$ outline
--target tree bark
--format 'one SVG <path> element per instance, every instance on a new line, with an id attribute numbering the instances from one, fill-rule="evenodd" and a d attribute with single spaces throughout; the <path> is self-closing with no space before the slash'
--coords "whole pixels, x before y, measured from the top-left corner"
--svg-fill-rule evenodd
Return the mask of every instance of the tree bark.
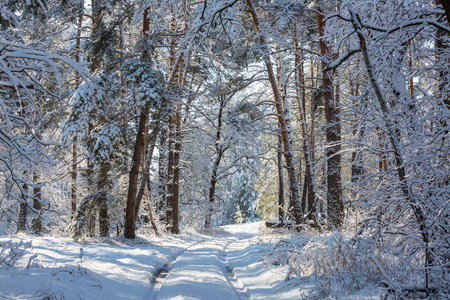
<path id="1" fill-rule="evenodd" d="M 179 172 L 177 166 L 177 161 L 179 161 L 179 154 L 177 154 L 177 148 L 179 147 L 177 141 L 177 120 L 179 120 L 179 106 L 177 106 L 173 115 L 169 117 L 169 128 L 168 137 L 169 141 L 168 148 L 168 159 L 167 182 L 167 198 L 166 202 L 167 206 L 166 215 L 166 228 L 170 233 L 177 234 L 179 233 L 178 220 L 178 192 L 179 184 L 178 186 Z"/>
<path id="2" fill-rule="evenodd" d="M 76 134 L 72 141 L 72 164 L 71 169 L 72 167 L 71 174 L 71 205 L 72 219 L 76 213 L 77 207 L 77 185 L 78 187 L 77 180 L 77 170 L 78 166 L 77 161 L 77 145 L 78 139 Z M 75 61 L 78 63 L 80 62 L 81 43 L 81 39 L 82 27 L 83 16 L 79 16 L 79 21 L 77 33 Z M 81 83 L 81 76 L 77 75 L 75 84 L 77 88 Z"/>
<path id="3" fill-rule="evenodd" d="M 135 143 L 132 160 L 132 165 L 131 169 L 129 173 L 129 182 L 127 198 L 126 211 L 124 233 L 125 238 L 131 239 L 135 238 L 136 205 L 137 183 L 138 183 L 139 169 L 141 163 L 141 159 L 144 147 L 145 139 L 145 133 L 147 129 L 146 125 L 148 118 L 150 104 L 146 104 L 142 109 L 141 114 L 139 120 L 138 130 Z"/>
<path id="4" fill-rule="evenodd" d="M 179 139 L 181 138 L 180 134 L 181 130 L 180 126 L 181 116 L 181 104 L 177 101 L 173 100 L 180 95 L 172 95 L 171 104 L 174 108 L 173 112 L 169 114 L 168 123 L 168 163 L 167 170 L 166 219 L 166 228 L 168 232 L 175 234 L 179 234 L 178 213 L 179 179 L 179 165 L 181 145 Z M 181 64 L 185 61 L 183 53 L 177 53 L 176 49 L 178 46 L 179 37 L 175 34 L 172 38 L 169 49 L 169 63 L 170 75 L 168 81 L 168 85 L 169 89 L 172 89 L 174 83 L 183 84 L 183 75 L 180 69 Z M 173 15 L 170 22 L 170 32 L 179 33 L 174 15 Z"/>
<path id="5" fill-rule="evenodd" d="M 27 202 L 28 186 L 25 182 L 22 186 L 22 200 L 19 204 L 19 208 L 17 226 L 17 232 L 24 232 L 26 227 L 27 213 L 28 204 Z M 27 173 L 25 170 L 24 175 Z"/>
<path id="6" fill-rule="evenodd" d="M 282 155 L 283 157 L 282 149 L 283 145 L 282 142 L 281 133 L 282 132 L 278 131 L 277 136 L 277 158 L 278 180 L 278 216 L 280 221 L 284 220 L 284 209 L 283 211 L 284 205 L 284 183 L 283 164 Z"/>
<path id="7" fill-rule="evenodd" d="M 42 206 L 41 203 L 42 196 L 41 191 L 41 187 L 39 181 L 39 175 L 38 173 L 35 169 L 33 172 L 33 185 L 34 183 L 33 190 L 33 208 L 36 212 L 32 220 L 32 233 L 35 234 L 40 235 L 42 230 L 41 213 Z"/>
<path id="8" fill-rule="evenodd" d="M 339 116 L 339 93 L 338 86 L 333 84 L 333 75 L 328 72 L 322 72 L 322 84 L 323 91 L 326 126 L 326 136 L 327 146 L 326 150 L 327 170 L 327 217 L 329 226 L 334 229 L 339 229 L 342 225 L 344 217 L 344 209 L 342 196 L 341 177 L 341 157 L 340 153 L 341 147 L 340 143 L 341 139 L 341 132 Z M 323 40 L 325 24 L 323 23 L 324 17 L 323 0 L 317 6 L 319 13 L 317 19 L 320 41 L 320 52 L 322 56 L 322 67 L 324 70 L 327 64 L 326 58 L 332 55 L 331 51 Z"/>
<path id="9" fill-rule="evenodd" d="M 165 211 L 167 207 L 166 202 L 166 195 L 167 189 L 166 191 L 167 175 L 167 165 L 168 165 L 166 152 L 165 150 L 166 146 L 167 134 L 167 130 L 163 129 L 161 132 L 159 146 L 158 170 L 158 201 L 156 206 L 157 212 L 159 216 L 160 221 L 165 221 Z"/>

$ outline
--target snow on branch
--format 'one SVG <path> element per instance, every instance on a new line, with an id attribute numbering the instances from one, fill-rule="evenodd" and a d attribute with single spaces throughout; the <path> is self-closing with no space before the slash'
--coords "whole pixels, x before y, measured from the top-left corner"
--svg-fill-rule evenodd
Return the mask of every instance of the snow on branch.
<path id="1" fill-rule="evenodd" d="M 334 70 L 344 63 L 346 61 L 351 58 L 354 54 L 361 52 L 361 49 L 358 47 L 354 47 L 349 50 L 349 51 L 342 55 L 337 59 L 327 65 L 323 70 L 323 72 L 326 72 L 330 70 Z"/>

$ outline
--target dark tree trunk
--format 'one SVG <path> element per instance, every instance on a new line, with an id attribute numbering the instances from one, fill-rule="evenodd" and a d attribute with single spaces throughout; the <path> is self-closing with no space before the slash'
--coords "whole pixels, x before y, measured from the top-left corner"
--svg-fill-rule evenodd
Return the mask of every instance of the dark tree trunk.
<path id="1" fill-rule="evenodd" d="M 74 135 L 72 143 L 72 164 L 71 181 L 72 179 L 71 186 L 71 205 L 72 219 L 75 214 L 77 209 L 77 170 L 78 166 L 77 161 L 77 145 L 78 139 L 76 135 Z M 81 47 L 81 43 L 82 25 L 83 17 L 84 16 L 80 15 L 78 20 L 78 24 L 76 44 L 76 49 L 75 60 L 78 64 L 80 61 L 80 54 L 82 50 Z M 81 76 L 77 75 L 75 84 L 77 88 L 81 83 Z"/>
<path id="2" fill-rule="evenodd" d="M 449 27 L 450 25 L 450 1 L 446 0 L 439 0 L 439 2 L 443 7 L 445 11 L 446 16 Z"/>
<path id="3" fill-rule="evenodd" d="M 27 213 L 28 204 L 27 203 L 28 185 L 23 183 L 22 188 L 22 200 L 19 204 L 19 208 L 17 226 L 17 232 L 24 232 L 26 227 Z M 26 172 L 23 173 L 26 174 Z"/>
<path id="4" fill-rule="evenodd" d="M 71 186 L 71 205 L 72 219 L 75 214 L 77 209 L 77 161 L 76 163 L 77 157 L 77 136 L 74 136 L 72 144 L 72 164 L 71 181 L 72 179 Z"/>
<path id="5" fill-rule="evenodd" d="M 127 200 L 124 232 L 124 236 L 129 239 L 134 239 L 135 237 L 136 206 L 136 199 L 139 170 L 142 155 L 144 147 L 145 139 L 145 133 L 147 129 L 146 124 L 148 119 L 149 107 L 148 103 L 142 110 L 139 121 L 138 131 L 137 134 L 133 153 L 131 169 L 129 175 L 129 182 Z"/>
<path id="6" fill-rule="evenodd" d="M 222 144 L 220 144 L 220 141 L 222 133 L 223 111 L 226 105 L 226 100 L 224 95 L 219 95 L 219 101 L 220 105 L 217 118 L 218 121 L 217 126 L 215 142 L 216 158 L 214 162 L 211 174 L 210 181 L 208 198 L 209 206 L 205 220 L 205 228 L 211 228 L 211 220 L 213 213 L 213 204 L 215 200 L 215 193 L 216 185 L 218 181 L 218 170 L 223 155 L 226 149 L 224 149 Z"/>
<path id="7" fill-rule="evenodd" d="M 326 136 L 327 146 L 326 150 L 327 170 L 327 213 L 328 223 L 331 228 L 338 229 L 342 226 L 344 215 L 344 209 L 342 196 L 341 177 L 341 157 L 340 153 L 341 147 L 340 143 L 341 139 L 341 132 L 339 116 L 339 90 L 338 86 L 333 84 L 333 75 L 328 72 L 323 72 L 322 79 L 326 126 Z M 326 58 L 332 56 L 331 51 L 323 40 L 324 39 L 320 39 L 320 52 L 322 56 L 322 67 L 323 69 L 327 66 Z M 317 21 L 319 32 L 319 36 L 323 38 L 325 25 L 323 22 L 324 15 L 323 0 L 318 5 L 319 12 Z"/>
<path id="8" fill-rule="evenodd" d="M 36 170 L 33 173 L 33 185 L 34 183 L 33 192 L 33 208 L 37 213 L 33 216 L 32 223 L 32 233 L 35 234 L 40 235 L 42 230 L 41 213 L 42 206 L 41 203 L 42 196 L 41 195 L 41 187 L 39 181 L 39 176 Z"/>
<path id="9" fill-rule="evenodd" d="M 169 117 L 169 128 L 168 137 L 169 141 L 168 148 L 168 159 L 167 182 L 167 191 L 166 202 L 167 206 L 166 215 L 166 227 L 169 232 L 175 234 L 179 234 L 178 217 L 178 207 L 179 185 L 178 183 L 179 179 L 179 152 L 180 144 L 177 140 L 178 138 L 179 118 L 180 108 L 178 104 L 172 116 Z"/>
<path id="10" fill-rule="evenodd" d="M 135 239 L 135 229 L 137 213 L 137 198 L 136 200 L 139 171 L 139 168 L 141 164 L 141 159 L 144 151 L 146 134 L 148 130 L 147 125 L 147 121 L 149 117 L 150 104 L 146 103 L 141 111 L 134 149 L 133 153 L 131 169 L 129 175 L 129 184 L 128 189 L 126 211 L 124 233 L 125 238 L 131 239 Z M 143 29 L 142 33 L 144 37 L 148 37 L 149 24 L 148 13 L 149 13 L 148 8 L 144 11 L 143 22 Z M 149 53 L 144 52 L 143 57 L 144 61 L 148 60 Z"/>
<path id="11" fill-rule="evenodd" d="M 174 235 L 180 233 L 179 226 L 179 212 L 178 208 L 179 204 L 180 178 L 180 168 L 181 148 L 182 144 L 181 143 L 181 104 L 176 112 L 175 119 L 176 117 L 175 123 L 176 121 L 175 143 L 174 162 L 173 185 L 174 185 L 173 194 L 172 212 L 173 224 L 171 231 Z"/>
<path id="12" fill-rule="evenodd" d="M 111 185 L 111 183 L 108 177 L 108 174 L 111 169 L 111 165 L 109 161 L 105 162 L 102 162 L 98 168 L 97 187 L 98 192 L 102 190 L 107 191 L 99 194 L 98 204 L 99 206 L 99 236 L 104 237 L 109 236 L 109 232 L 110 226 L 108 211 L 108 206 L 107 202 L 108 198 L 108 192 L 107 192 Z"/>
<path id="13" fill-rule="evenodd" d="M 163 129 L 160 136 L 159 150 L 158 167 L 158 201 L 156 206 L 157 212 L 159 216 L 160 222 L 165 220 L 166 200 L 167 166 L 168 165 L 166 151 L 167 130 Z"/>
<path id="14" fill-rule="evenodd" d="M 284 210 L 283 212 L 284 204 L 284 178 L 283 169 L 282 150 L 283 146 L 282 143 L 281 132 L 278 132 L 277 137 L 277 158 L 278 180 L 278 217 L 281 222 L 284 218 Z"/>

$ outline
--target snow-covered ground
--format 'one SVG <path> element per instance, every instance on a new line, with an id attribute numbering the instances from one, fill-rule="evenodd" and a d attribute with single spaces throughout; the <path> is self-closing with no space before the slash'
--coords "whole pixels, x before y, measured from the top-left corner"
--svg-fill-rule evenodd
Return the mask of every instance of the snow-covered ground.
<path id="1" fill-rule="evenodd" d="M 232 225 L 221 227 L 212 234 L 192 233 L 158 238 L 154 237 L 147 239 L 141 238 L 131 241 L 120 238 L 99 239 L 78 243 L 66 238 L 34 237 L 13 238 L 15 242 L 22 240 L 32 242 L 32 246 L 14 267 L 0 269 L 0 299 L 302 299 L 315 284 L 314 280 L 303 280 L 299 277 L 286 282 L 288 272 L 286 267 L 267 263 L 266 255 L 272 251 L 277 241 L 277 237 L 262 230 L 263 222 L 238 225 Z M 348 298 L 355 299 L 377 299 L 367 292 Z M 33 254 L 38 254 L 27 269 L 30 258 Z M 12 239 L 0 238 L 0 244 Z"/>

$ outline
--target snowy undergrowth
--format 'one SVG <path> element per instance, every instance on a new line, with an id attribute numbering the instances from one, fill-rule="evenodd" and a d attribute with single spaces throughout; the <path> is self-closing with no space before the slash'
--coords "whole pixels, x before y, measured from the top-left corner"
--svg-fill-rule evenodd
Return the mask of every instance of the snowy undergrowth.
<path id="1" fill-rule="evenodd" d="M 8 269 L 14 266 L 19 259 L 24 256 L 27 249 L 31 247 L 31 242 L 27 242 L 21 241 L 17 242 L 13 242 L 10 240 L 8 241 L 4 241 L 0 242 L 0 269 Z M 30 267 L 28 263 L 27 268 Z M 30 261 L 31 263 L 31 258 Z"/>
<path id="2" fill-rule="evenodd" d="M 264 262 L 269 265 L 278 266 L 279 274 L 284 276 L 286 283 L 279 291 L 295 286 L 301 291 L 302 299 L 402 299 L 410 298 L 424 299 L 424 293 L 406 291 L 411 288 L 424 286 L 423 273 L 420 262 L 423 258 L 419 252 L 414 256 L 410 256 L 412 245 L 399 245 L 397 240 L 393 238 L 380 241 L 371 236 L 361 237 L 347 236 L 336 232 L 320 234 L 304 232 L 300 234 L 295 234 L 287 232 L 273 231 L 271 241 L 272 249 L 264 254 Z"/>

